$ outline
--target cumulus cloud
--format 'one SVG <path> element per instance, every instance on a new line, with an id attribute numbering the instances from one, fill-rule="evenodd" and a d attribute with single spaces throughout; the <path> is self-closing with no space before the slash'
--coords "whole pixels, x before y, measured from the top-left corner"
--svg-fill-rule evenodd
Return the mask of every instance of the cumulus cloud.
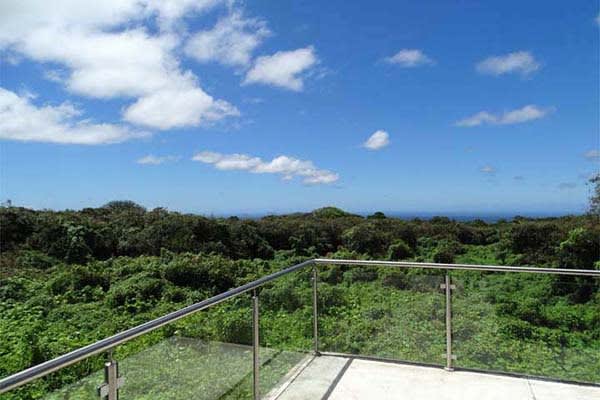
<path id="1" fill-rule="evenodd" d="M 245 66 L 249 64 L 252 57 L 252 53 L 270 33 L 265 22 L 259 19 L 245 19 L 240 12 L 235 11 L 226 17 L 219 20 L 211 30 L 202 31 L 195 34 L 190 38 L 185 47 L 186 54 L 200 62 L 207 62 L 214 61 L 225 65 L 234 66 Z"/>
<path id="2" fill-rule="evenodd" d="M 123 126 L 108 124 L 97 124 L 87 120 L 76 121 L 76 117 L 81 116 L 82 112 L 70 103 L 63 103 L 57 106 L 46 105 L 39 107 L 33 104 L 31 96 L 20 96 L 6 89 L 0 88 L 0 139 L 30 142 L 44 142 L 66 144 L 77 144 L 92 145 L 116 143 L 149 135 L 144 132 L 135 131 Z"/>
<path id="3" fill-rule="evenodd" d="M 91 8 L 89 3 L 76 0 L 57 0 L 49 1 L 27 0 L 5 0 L 0 5 L 0 24 L 3 28 L 0 32 L 0 42 L 12 42 L 30 32 L 31 28 L 46 27 L 84 27 L 89 30 L 95 30 L 113 27 L 132 21 L 139 21 L 149 18 L 154 18 L 163 23 L 162 27 L 168 27 L 183 16 L 194 13 L 201 13 L 220 4 L 229 4 L 230 0 L 104 0 L 97 2 Z"/>
<path id="4" fill-rule="evenodd" d="M 173 23 L 184 14 L 202 11 L 224 1 L 208 0 L 193 1 L 189 0 L 145 0 L 103 1 L 91 7 L 87 3 L 73 0 L 60 0 L 48 2 L 14 0 L 3 3 L 0 7 L 0 24 L 4 27 L 0 33 L 0 50 L 5 49 L 16 52 L 35 61 L 56 63 L 65 69 L 59 80 L 73 93 L 87 97 L 105 99 L 122 97 L 135 99 L 133 105 L 124 108 L 124 118 L 133 123 L 157 129 L 166 129 L 183 126 L 197 126 L 206 121 L 212 121 L 237 114 L 235 107 L 204 92 L 193 72 L 181 70 L 176 50 L 182 39 L 175 31 L 167 30 L 152 33 L 138 24 L 148 18 L 153 18 L 164 27 Z M 182 104 L 182 97 L 193 98 L 177 118 L 158 121 L 156 115 L 164 114 L 164 104 Z M 57 78 L 51 74 L 50 79 Z"/>
<path id="5" fill-rule="evenodd" d="M 500 56 L 493 56 L 485 59 L 476 65 L 476 70 L 483 74 L 488 74 L 497 76 L 500 75 L 512 73 L 517 73 L 526 76 L 538 70 L 541 66 L 539 62 L 535 60 L 534 56 L 526 51 L 519 51 Z"/>
<path id="6" fill-rule="evenodd" d="M 155 156 L 151 154 L 150 154 L 140 158 L 136 161 L 136 163 L 144 165 L 159 165 L 165 163 L 171 162 L 175 162 L 179 161 L 181 157 L 177 156 Z"/>
<path id="7" fill-rule="evenodd" d="M 589 160 L 593 161 L 596 160 L 600 160 L 600 150 L 596 149 L 592 149 L 584 153 L 584 157 Z"/>
<path id="8" fill-rule="evenodd" d="M 434 60 L 424 54 L 421 50 L 417 49 L 402 49 L 394 55 L 385 59 L 387 63 L 398 65 L 402 67 L 407 68 L 415 67 L 425 65 L 430 65 L 434 64 Z"/>
<path id="9" fill-rule="evenodd" d="M 178 89 L 164 89 L 140 98 L 124 111 L 124 119 L 132 123 L 148 126 L 160 129 L 168 129 L 189 126 L 197 126 L 207 122 L 217 121 L 227 116 L 236 116 L 240 113 L 235 107 L 225 101 L 214 99 L 199 88 L 194 87 Z"/>
<path id="10" fill-rule="evenodd" d="M 496 170 L 493 166 L 489 165 L 486 165 L 480 169 L 480 172 L 487 174 L 493 174 L 497 171 Z"/>
<path id="11" fill-rule="evenodd" d="M 385 131 L 381 130 L 377 130 L 363 143 L 363 147 L 370 150 L 378 150 L 383 148 L 389 145 L 390 141 L 389 140 L 389 134 Z"/>
<path id="12" fill-rule="evenodd" d="M 482 111 L 456 122 L 454 126 L 463 127 L 473 127 L 485 124 L 503 125 L 516 124 L 522 123 L 542 118 L 549 114 L 554 110 L 552 107 L 544 108 L 534 105 L 527 105 L 522 108 L 505 112 L 501 114 L 493 114 L 486 111 Z"/>
<path id="13" fill-rule="evenodd" d="M 339 179 L 339 175 L 331 171 L 317 168 L 312 161 L 306 160 L 302 160 L 283 155 L 277 157 L 269 161 L 265 161 L 258 157 L 242 154 L 224 154 L 207 151 L 197 153 L 193 156 L 192 160 L 212 165 L 219 170 L 237 170 L 260 174 L 280 174 L 284 180 L 289 180 L 299 176 L 305 184 L 330 184 L 335 182 Z"/>
<path id="14" fill-rule="evenodd" d="M 244 80 L 243 84 L 259 83 L 276 86 L 295 91 L 301 91 L 304 85 L 303 78 L 303 74 L 318 62 L 313 46 L 290 51 L 281 51 L 269 56 L 261 56 L 256 59 L 252 68 L 248 71 Z"/>

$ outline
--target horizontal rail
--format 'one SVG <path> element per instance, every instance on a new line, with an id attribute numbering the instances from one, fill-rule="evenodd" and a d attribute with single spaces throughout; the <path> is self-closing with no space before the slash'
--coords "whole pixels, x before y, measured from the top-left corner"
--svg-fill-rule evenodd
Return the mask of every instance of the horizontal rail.
<path id="1" fill-rule="evenodd" d="M 391 267 L 414 268 L 452 270 L 469 270 L 493 272 L 512 272 L 531 273 L 578 276 L 587 276 L 600 277 L 600 270 L 565 269 L 555 268 L 522 267 L 512 266 L 493 266 L 483 265 L 461 264 L 425 263 L 390 261 L 358 260 L 328 259 L 314 259 L 313 261 L 318 265 L 337 265 L 360 266 L 384 266 Z"/>
<path id="2" fill-rule="evenodd" d="M 318 259 L 312 259 L 282 270 L 241 286 L 186 307 L 86 346 L 4 378 L 0 382 L 0 394 L 8 391 L 92 356 L 106 351 L 137 337 L 192 314 L 259 287 L 282 276 L 312 265 L 343 265 L 366 266 L 377 266 L 450 270 L 465 270 L 533 273 L 563 275 L 600 277 L 600 270 L 579 270 L 544 268 L 529 267 L 495 266 L 460 264 L 422 263 L 410 262 L 358 260 Z"/>

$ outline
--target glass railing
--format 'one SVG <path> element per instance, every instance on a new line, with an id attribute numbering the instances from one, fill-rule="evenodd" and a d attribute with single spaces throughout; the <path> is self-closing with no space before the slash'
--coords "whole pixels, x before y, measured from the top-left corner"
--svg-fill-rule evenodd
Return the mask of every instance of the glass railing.
<path id="1" fill-rule="evenodd" d="M 452 280 L 456 287 L 452 294 L 453 349 L 456 356 L 455 366 L 488 371 L 512 373 L 551 378 L 559 380 L 595 383 L 600 381 L 600 306 L 593 307 L 594 296 L 598 296 L 600 279 L 587 277 L 493 272 L 476 272 L 452 271 Z"/>
<path id="2" fill-rule="evenodd" d="M 321 305 L 319 314 L 321 346 L 323 352 L 340 353 L 435 365 L 443 365 L 445 361 L 441 356 L 445 353 L 444 296 L 440 286 L 444 279 L 443 272 L 423 269 L 396 269 L 381 267 L 334 266 L 321 268 L 321 276 L 324 281 L 319 288 L 319 297 Z M 339 294 L 345 292 L 344 297 Z"/>
<path id="3" fill-rule="evenodd" d="M 117 365 L 117 388 L 121 399 L 185 400 L 190 399 L 209 400 L 252 399 L 253 356 L 252 335 L 252 307 L 250 295 L 245 294 L 216 305 L 200 313 L 187 316 L 167 326 L 137 338 L 117 347 L 106 355 L 106 361 Z M 82 399 L 96 399 L 108 396 L 109 383 L 104 370 L 100 369 L 75 383 L 53 390 L 42 398 L 47 400 Z"/>
<path id="4" fill-rule="evenodd" d="M 309 260 L 162 317 L 0 380 L 0 399 L 85 400 L 89 399 L 160 400 L 198 399 L 202 400 L 273 399 L 295 381 L 303 370 L 319 356 L 337 360 L 320 367 L 334 378 L 344 371 L 344 359 L 360 358 L 444 367 L 448 370 L 462 369 L 543 377 L 563 381 L 600 384 L 600 311 L 592 306 L 600 303 L 600 271 L 548 269 L 538 268 L 340 260 Z"/>

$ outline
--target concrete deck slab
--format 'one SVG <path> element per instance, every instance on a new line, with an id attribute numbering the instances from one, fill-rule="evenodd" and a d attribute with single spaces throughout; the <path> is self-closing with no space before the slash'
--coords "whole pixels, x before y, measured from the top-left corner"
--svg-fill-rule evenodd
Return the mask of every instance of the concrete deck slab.
<path id="1" fill-rule="evenodd" d="M 344 368 L 350 359 L 341 357 L 315 357 L 294 377 L 287 383 L 288 387 L 275 398 L 278 400 L 308 400 L 322 399 L 327 397 L 332 386 L 343 374 Z"/>
<path id="2" fill-rule="evenodd" d="M 291 384 L 276 399 L 281 400 L 326 400 L 394 400 L 399 399 L 424 400 L 600 400 L 600 387 L 596 387 L 550 382 L 491 374 L 461 371 L 448 372 L 443 369 L 357 359 L 353 359 L 345 371 L 344 367 L 349 359 L 341 357 L 322 356 L 316 358 L 302 369 Z"/>

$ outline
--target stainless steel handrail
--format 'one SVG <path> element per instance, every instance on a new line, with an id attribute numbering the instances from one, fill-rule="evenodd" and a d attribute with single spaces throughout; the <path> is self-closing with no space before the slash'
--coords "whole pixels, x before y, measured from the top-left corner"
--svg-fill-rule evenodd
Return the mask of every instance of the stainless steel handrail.
<path id="1" fill-rule="evenodd" d="M 318 265 L 337 265 L 360 266 L 384 266 L 395 267 L 432 269 L 449 270 L 463 270 L 495 272 L 512 272 L 531 273 L 578 276 L 591 276 L 600 277 L 600 270 L 565 269 L 555 268 L 524 267 L 508 266 L 491 266 L 483 265 L 461 264 L 425 263 L 390 261 L 360 260 L 328 259 L 314 259 L 313 261 Z"/>
<path id="2" fill-rule="evenodd" d="M 21 386 L 31 381 L 95 355 L 109 350 L 132 339 L 192 314 L 259 287 L 282 276 L 309 266 L 328 265 L 370 266 L 382 266 L 408 268 L 418 268 L 448 270 L 466 270 L 508 272 L 517 272 L 600 277 L 600 270 L 580 270 L 526 267 L 502 266 L 494 266 L 458 264 L 421 263 L 411 262 L 325 259 L 311 259 L 215 296 L 173 312 L 91 344 L 4 378 L 0 380 L 0 394 Z"/>

